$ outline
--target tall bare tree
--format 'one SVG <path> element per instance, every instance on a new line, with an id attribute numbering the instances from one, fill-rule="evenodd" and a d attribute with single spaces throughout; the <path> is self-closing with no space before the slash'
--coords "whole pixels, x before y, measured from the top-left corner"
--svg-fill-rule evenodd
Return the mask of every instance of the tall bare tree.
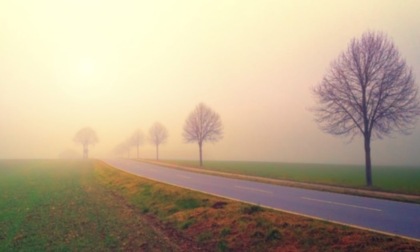
<path id="1" fill-rule="evenodd" d="M 151 142 L 155 145 L 156 149 L 156 160 L 159 160 L 159 145 L 165 143 L 168 137 L 168 133 L 166 128 L 161 123 L 157 122 L 155 122 L 152 126 L 149 131 L 149 138 Z"/>
<path id="2" fill-rule="evenodd" d="M 332 62 L 329 70 L 321 82 L 314 90 L 318 104 L 314 109 L 317 121 L 322 129 L 326 132 L 334 135 L 349 136 L 351 141 L 355 135 L 362 135 L 364 140 L 366 185 L 372 186 L 371 149 L 371 140 L 380 139 L 396 131 L 405 134 L 409 134 L 420 114 L 420 106 L 417 97 L 418 90 L 412 72 L 393 43 L 385 34 L 378 32 L 366 32 L 358 39 L 353 39 L 350 43 L 347 50 L 340 55 L 336 60 Z"/>
<path id="3" fill-rule="evenodd" d="M 139 159 L 139 149 L 140 145 L 142 145 L 144 140 L 144 136 L 141 130 L 139 129 L 137 129 L 128 140 L 129 144 L 130 145 L 135 146 L 137 150 L 137 159 Z"/>
<path id="4" fill-rule="evenodd" d="M 195 110 L 191 112 L 189 116 L 186 120 L 183 130 L 183 136 L 186 142 L 197 142 L 199 147 L 200 168 L 203 164 L 202 153 L 202 147 L 203 143 L 207 141 L 212 142 L 216 142 L 223 138 L 223 129 L 221 120 L 219 115 L 210 108 L 201 103 L 196 106 Z"/>
<path id="5" fill-rule="evenodd" d="M 80 129 L 75 135 L 73 140 L 77 143 L 81 144 L 83 147 L 83 158 L 87 159 L 88 158 L 89 150 L 89 145 L 93 145 L 97 143 L 98 141 L 98 139 L 95 131 L 89 127 L 87 127 Z"/>

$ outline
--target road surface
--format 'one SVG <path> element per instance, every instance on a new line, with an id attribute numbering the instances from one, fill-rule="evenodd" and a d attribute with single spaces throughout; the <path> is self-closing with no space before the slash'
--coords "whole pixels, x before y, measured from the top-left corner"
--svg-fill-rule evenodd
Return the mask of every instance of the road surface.
<path id="1" fill-rule="evenodd" d="M 139 176 L 198 191 L 276 209 L 340 223 L 416 239 L 420 241 L 420 204 L 407 203 L 348 195 L 289 187 L 235 179 L 185 171 L 130 160 L 116 159 L 105 159 L 104 162 L 114 167 Z"/>

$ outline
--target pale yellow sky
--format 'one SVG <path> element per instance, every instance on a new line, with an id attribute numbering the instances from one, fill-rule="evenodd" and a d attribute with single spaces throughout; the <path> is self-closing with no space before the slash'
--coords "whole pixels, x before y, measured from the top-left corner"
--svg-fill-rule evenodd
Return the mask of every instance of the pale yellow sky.
<path id="1" fill-rule="evenodd" d="M 165 1 L 38 0 L 34 1 L 2 0 L 0 7 L 0 158 L 56 158 L 63 150 L 72 149 L 81 152 L 81 147 L 72 142 L 73 136 L 81 127 L 89 126 L 96 130 L 100 141 L 90 152 L 95 157 L 105 156 L 137 128 L 146 133 L 156 120 L 167 126 L 169 133 L 168 143 L 161 147 L 161 158 L 193 159 L 197 157 L 197 146 L 184 143 L 181 135 L 185 119 L 199 102 L 203 102 L 219 113 L 224 125 L 225 138 L 218 143 L 204 145 L 204 159 L 284 161 L 295 162 L 363 163 L 363 151 L 360 138 L 348 144 L 346 139 L 326 135 L 319 130 L 309 109 L 314 103 L 310 88 L 318 84 L 330 64 L 346 47 L 351 38 L 359 36 L 368 29 L 384 31 L 390 36 L 420 79 L 420 1 Z M 398 136 L 373 143 L 373 162 L 385 164 L 419 164 L 420 126 L 409 136 Z M 145 144 L 140 150 L 143 157 L 154 158 L 153 145 Z"/>

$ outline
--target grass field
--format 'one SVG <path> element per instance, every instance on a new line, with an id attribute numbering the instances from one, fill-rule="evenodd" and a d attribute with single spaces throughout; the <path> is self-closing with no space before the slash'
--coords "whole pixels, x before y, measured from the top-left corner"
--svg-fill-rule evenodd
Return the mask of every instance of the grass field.
<path id="1" fill-rule="evenodd" d="M 351 165 L 312 164 L 264 162 L 221 161 L 205 161 L 202 169 L 232 173 L 263 177 L 267 178 L 291 180 L 294 181 L 334 185 L 349 187 L 365 188 L 365 172 L 363 166 Z M 373 169 L 373 178 L 374 188 L 383 191 L 395 192 L 420 195 L 420 167 L 375 166 Z M 192 167 L 199 167 L 198 161 L 184 160 L 164 160 L 164 162 Z"/>
<path id="2" fill-rule="evenodd" d="M 130 216 L 125 208 L 121 206 L 97 180 L 94 175 L 92 162 L 70 161 L 34 160 L 36 161 L 0 161 L 0 251 L 108 251 L 116 249 L 129 249 L 136 248 L 166 250 L 172 247 L 160 239 L 154 238 L 155 234 L 152 229 L 135 222 Z"/>
<path id="3" fill-rule="evenodd" d="M 297 251 L 420 251 L 420 243 L 396 237 L 387 236 L 266 209 L 260 207 L 227 200 L 163 184 L 145 179 L 117 170 L 98 161 L 75 161 L 31 160 L 29 161 L 0 161 L 0 251 L 199 251 L 274 251 L 278 250 Z"/>

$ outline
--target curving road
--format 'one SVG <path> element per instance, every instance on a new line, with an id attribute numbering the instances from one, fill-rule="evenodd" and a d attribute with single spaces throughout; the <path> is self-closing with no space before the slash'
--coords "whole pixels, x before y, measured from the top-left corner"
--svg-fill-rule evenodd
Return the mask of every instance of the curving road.
<path id="1" fill-rule="evenodd" d="M 198 191 L 267 207 L 322 219 L 362 228 L 375 230 L 381 232 L 403 236 L 420 240 L 420 204 L 414 204 L 333 193 L 302 189 L 222 177 L 168 168 L 151 164 L 128 160 L 114 159 L 105 159 L 104 162 L 114 167 L 136 175 L 162 182 Z"/>

